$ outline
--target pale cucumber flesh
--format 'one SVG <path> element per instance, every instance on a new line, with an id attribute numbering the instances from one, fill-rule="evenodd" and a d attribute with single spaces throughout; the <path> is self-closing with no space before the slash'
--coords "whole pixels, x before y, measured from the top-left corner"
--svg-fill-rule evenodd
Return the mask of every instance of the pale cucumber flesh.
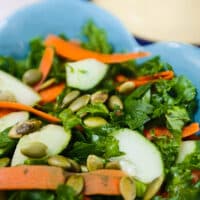
<path id="1" fill-rule="evenodd" d="M 7 91 L 11 93 L 15 96 L 17 102 L 27 105 L 33 106 L 34 105 L 38 102 L 40 101 L 40 97 L 38 93 L 37 93 L 30 87 L 26 85 L 16 78 L 7 73 L 0 70 L 0 91 Z"/>
<path id="2" fill-rule="evenodd" d="M 121 152 L 124 152 L 124 155 L 117 157 L 112 158 L 112 160 L 118 160 L 120 163 L 122 170 L 126 172 L 128 175 L 133 176 L 138 180 L 144 183 L 149 183 L 164 173 L 164 168 L 162 158 L 160 153 L 156 146 L 149 141 L 140 134 L 138 132 L 128 129 L 121 129 L 113 133 L 114 137 L 119 141 L 119 148 Z"/>
<path id="3" fill-rule="evenodd" d="M 64 150 L 67 146 L 71 138 L 71 133 L 69 129 L 69 131 L 65 131 L 63 127 L 58 125 L 48 124 L 50 125 L 47 125 L 38 131 L 32 133 L 28 135 L 23 136 L 19 141 L 16 148 L 11 162 L 11 166 L 21 165 L 25 163 L 23 162 L 29 158 L 25 156 L 21 153 L 21 148 L 29 143 L 34 142 L 40 142 L 44 144 L 48 147 L 47 154 L 47 156 L 50 156 L 58 154 Z"/>
<path id="4" fill-rule="evenodd" d="M 6 129 L 13 126 L 18 123 L 23 122 L 27 120 L 28 120 L 29 116 L 29 113 L 24 111 L 19 111 L 21 112 L 13 112 L 9 114 L 5 115 L 5 116 L 0 118 L 0 132 L 1 132 Z"/>
<path id="5" fill-rule="evenodd" d="M 178 157 L 177 159 L 177 163 L 180 163 L 184 161 L 187 156 L 198 151 L 200 152 L 200 141 L 195 140 L 191 140 L 189 141 L 183 141 L 181 144 Z"/>
<path id="6" fill-rule="evenodd" d="M 96 86 L 105 76 L 108 69 L 108 65 L 105 64 L 98 61 L 94 59 L 84 59 L 86 60 L 82 60 L 75 62 L 71 62 L 66 64 L 66 74 L 67 84 L 68 86 L 82 90 L 87 90 L 92 88 Z"/>

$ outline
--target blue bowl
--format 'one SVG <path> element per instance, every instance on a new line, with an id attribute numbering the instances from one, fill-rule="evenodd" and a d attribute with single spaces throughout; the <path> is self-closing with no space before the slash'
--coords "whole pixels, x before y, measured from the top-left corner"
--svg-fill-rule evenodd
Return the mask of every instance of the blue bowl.
<path id="1" fill-rule="evenodd" d="M 77 38 L 81 39 L 80 31 L 85 22 L 92 18 L 98 26 L 103 28 L 107 31 L 109 40 L 117 51 L 125 50 L 129 51 L 138 50 L 145 50 L 151 52 L 153 56 L 160 55 L 162 59 L 172 65 L 176 73 L 180 75 L 182 74 L 188 77 L 196 87 L 198 92 L 198 103 L 200 107 L 199 95 L 200 93 L 200 49 L 191 45 L 169 42 L 164 42 L 156 43 L 144 46 L 140 46 L 132 36 L 128 33 L 119 20 L 100 8 L 89 2 L 81 0 L 45 0 L 20 10 L 2 23 L 0 25 L 0 55 L 9 55 L 18 58 L 24 57 L 28 51 L 28 41 L 32 38 L 38 36 L 42 36 L 44 37 L 50 33 L 56 33 L 54 34 L 64 33 L 71 38 Z M 199 109 L 195 116 L 195 121 L 200 122 L 200 109 Z"/>

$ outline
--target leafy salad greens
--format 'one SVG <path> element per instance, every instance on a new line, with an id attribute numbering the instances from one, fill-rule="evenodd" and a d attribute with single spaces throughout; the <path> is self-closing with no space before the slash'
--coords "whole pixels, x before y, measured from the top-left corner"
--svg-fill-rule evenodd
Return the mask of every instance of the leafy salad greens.
<path id="1" fill-rule="evenodd" d="M 60 167 L 67 171 L 83 173 L 103 169 L 117 169 L 125 172 L 133 184 L 131 191 L 123 189 L 129 187 L 121 181 L 120 194 L 113 196 L 96 194 L 89 197 L 84 196 L 83 189 L 78 192 L 76 187 L 67 183 L 59 185 L 55 191 L 47 190 L 20 190 L 5 192 L 5 199 L 14 200 L 59 200 L 66 199 L 73 200 L 90 199 L 94 200 L 109 199 L 180 200 L 200 200 L 200 142 L 198 136 L 196 141 L 191 136 L 199 131 L 199 125 L 192 120 L 197 107 L 196 89 L 192 83 L 186 76 L 173 74 L 173 66 L 163 62 L 158 55 L 141 63 L 129 59 L 125 62 L 116 62 L 105 64 L 97 60 L 85 59 L 80 59 L 75 62 L 67 59 L 57 45 L 58 41 L 67 42 L 75 48 L 84 49 L 97 53 L 97 58 L 100 54 L 113 55 L 114 49 L 107 39 L 106 32 L 90 21 L 83 28 L 82 32 L 85 41 L 71 41 L 61 34 L 56 40 L 53 52 L 53 59 L 50 69 L 42 68 L 38 69 L 44 56 L 46 46 L 41 38 L 36 38 L 30 41 L 30 50 L 26 59 L 22 60 L 16 60 L 11 57 L 0 56 L 0 78 L 9 75 L 16 78 L 15 83 L 21 82 L 18 90 L 28 84 L 31 102 L 29 106 L 55 117 L 62 125 L 50 125 L 49 118 L 23 108 L 20 110 L 29 111 L 28 116 L 22 119 L 18 117 L 6 117 L 16 111 L 7 106 L 1 107 L 1 102 L 12 102 L 23 103 L 18 100 L 12 87 L 0 86 L 0 132 L 0 167 L 22 165 L 51 165 Z M 82 89 L 84 85 L 82 82 L 88 85 L 88 89 Z M 23 98 L 29 98 L 29 93 L 25 93 Z M 41 81 L 46 71 L 47 73 L 45 79 Z M 80 51 L 73 55 L 82 55 Z M 44 65 L 49 65 L 46 60 Z M 7 127 L 2 129 L 3 124 Z M 42 69 L 42 73 L 37 72 Z M 55 131 L 45 131 L 50 129 Z M 66 166 L 70 163 L 70 167 Z"/>

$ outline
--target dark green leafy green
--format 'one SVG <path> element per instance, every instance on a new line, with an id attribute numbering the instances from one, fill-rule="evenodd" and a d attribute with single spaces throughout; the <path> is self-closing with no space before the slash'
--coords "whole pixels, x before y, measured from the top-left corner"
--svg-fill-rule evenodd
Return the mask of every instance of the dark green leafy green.
<path id="1" fill-rule="evenodd" d="M 0 157 L 2 157 L 10 153 L 12 153 L 17 143 L 17 141 L 8 137 L 8 133 L 10 129 L 11 128 L 9 128 L 1 132 L 0 133 Z"/>
<path id="2" fill-rule="evenodd" d="M 100 156 L 107 159 L 111 157 L 118 156 L 122 154 L 119 150 L 118 142 L 114 137 L 110 136 L 104 137 L 106 136 L 102 136 L 100 137 L 96 137 L 99 138 L 95 141 L 90 143 L 80 142 L 75 142 L 72 148 L 67 154 L 67 155 L 76 160 L 83 163 L 85 162 L 88 156 L 88 155 L 93 154 Z"/>
<path id="3" fill-rule="evenodd" d="M 38 37 L 33 39 L 29 42 L 29 44 L 30 50 L 26 61 L 26 65 L 30 67 L 31 68 L 37 68 L 39 65 L 43 54 L 44 48 L 43 42 L 42 38 Z"/>
<path id="4" fill-rule="evenodd" d="M 29 68 L 26 67 L 25 61 L 17 61 L 10 57 L 8 57 L 0 56 L 0 70 L 4 71 L 10 74 L 15 76 L 15 77 L 20 79 L 22 76 L 24 72 L 25 71 Z"/>
<path id="5" fill-rule="evenodd" d="M 56 196 L 55 200 L 80 200 L 82 199 L 82 195 L 77 196 L 74 190 L 72 190 L 74 189 L 66 185 L 61 185 L 57 188 L 56 192 Z"/>
<path id="6" fill-rule="evenodd" d="M 59 185 L 55 192 L 53 191 L 34 190 L 20 191 L 16 191 L 11 193 L 9 196 L 8 200 L 82 200 L 82 195 L 76 195 L 75 191 L 70 187 L 66 185 Z"/>
<path id="7" fill-rule="evenodd" d="M 189 115 L 188 114 L 185 108 L 183 108 L 176 106 L 171 107 L 173 108 L 168 109 L 165 115 L 166 119 L 166 124 L 168 129 L 171 130 L 173 131 L 171 132 L 176 132 L 181 133 L 181 131 L 185 124 L 190 121 Z"/>
<path id="8" fill-rule="evenodd" d="M 17 191 L 11 194 L 9 198 L 7 199 L 10 200 L 55 200 L 55 196 L 54 196 L 53 192 L 47 191 L 31 190 L 33 191 Z"/>
<path id="9" fill-rule="evenodd" d="M 159 56 L 157 56 L 139 65 L 137 69 L 137 75 L 140 76 L 148 75 L 152 75 L 161 71 L 168 70 L 172 70 L 172 68 L 169 64 L 162 62 Z"/>
<path id="10" fill-rule="evenodd" d="M 179 76 L 174 79 L 175 84 L 173 88 L 173 89 L 175 92 L 176 98 L 178 102 L 189 102 L 195 98 L 196 94 L 196 89 L 190 80 L 189 80 L 184 76 Z"/>
<path id="11" fill-rule="evenodd" d="M 160 151 L 162 155 L 162 160 L 163 158 L 166 173 L 170 170 L 171 166 L 173 166 L 175 164 L 179 150 L 181 139 L 180 137 L 173 137 L 162 136 L 158 137 L 154 137 L 153 140 L 154 144 L 157 146 Z"/>
<path id="12" fill-rule="evenodd" d="M 59 115 L 59 117 L 61 120 L 65 130 L 68 130 L 80 124 L 81 124 L 82 120 L 81 122 L 81 118 L 80 118 L 76 115 L 69 109 L 64 109 Z"/>
<path id="13" fill-rule="evenodd" d="M 105 30 L 102 29 L 96 26 L 94 22 L 91 20 L 84 25 L 82 32 L 86 39 L 86 41 L 82 43 L 82 46 L 87 49 L 107 54 L 112 53 L 112 46 L 109 44 Z"/>
<path id="14" fill-rule="evenodd" d="M 97 104 L 90 104 L 84 107 L 77 112 L 77 115 L 80 116 L 81 116 L 86 113 L 88 114 L 95 115 L 102 115 L 106 116 L 110 113 L 109 112 L 107 108 L 104 104 L 100 103 L 95 103 Z"/>

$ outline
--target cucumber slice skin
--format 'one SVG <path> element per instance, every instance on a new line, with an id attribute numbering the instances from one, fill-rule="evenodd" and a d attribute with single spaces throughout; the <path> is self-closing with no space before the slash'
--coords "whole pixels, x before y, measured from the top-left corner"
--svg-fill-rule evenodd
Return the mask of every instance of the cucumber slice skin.
<path id="1" fill-rule="evenodd" d="M 120 163 L 122 170 L 126 172 L 128 175 L 133 176 L 138 180 L 142 182 L 147 184 L 151 182 L 156 178 L 164 174 L 164 166 L 161 154 L 155 145 L 148 140 L 139 133 L 135 131 L 128 129 L 124 128 L 126 129 L 121 129 L 113 133 L 113 135 L 119 142 L 119 147 L 120 151 L 125 153 L 126 154 L 119 157 L 115 157 L 111 159 L 114 160 L 118 160 Z"/>
<path id="2" fill-rule="evenodd" d="M 24 145 L 30 142 L 41 142 L 45 144 L 48 148 L 47 152 L 47 156 L 50 156 L 58 154 L 64 150 L 68 144 L 71 138 L 71 132 L 70 130 L 66 132 L 62 126 L 50 124 L 43 127 L 43 128 L 38 131 L 32 133 L 28 135 L 23 136 L 19 141 L 16 148 L 11 162 L 11 166 L 21 165 L 29 158 L 22 154 L 20 150 L 23 146 Z"/>
<path id="3" fill-rule="evenodd" d="M 32 106 L 39 102 L 41 98 L 40 97 L 38 93 L 36 92 L 30 87 L 26 85 L 19 80 L 9 74 L 5 72 L 0 70 L 0 90 L 3 91 L 10 91 L 15 97 L 17 101 L 18 102 L 27 105 Z"/>
<path id="4" fill-rule="evenodd" d="M 71 62 L 66 64 L 66 78 L 67 84 L 68 86 L 82 90 L 88 90 L 94 87 L 104 78 L 106 74 L 108 69 L 108 65 L 105 64 L 100 62 L 95 59 L 86 59 L 75 62 Z"/>
<path id="5" fill-rule="evenodd" d="M 1 132 L 6 129 L 13 126 L 18 123 L 23 122 L 27 120 L 28 120 L 29 116 L 29 113 L 24 111 L 19 111 L 21 112 L 13 112 L 9 114 L 8 114 L 5 116 L 0 118 L 0 132 Z"/>
<path id="6" fill-rule="evenodd" d="M 191 154 L 196 152 L 200 152 L 200 141 L 195 140 L 192 140 L 188 141 L 183 141 L 180 147 L 179 154 L 177 159 L 177 163 L 180 163 L 184 161 L 187 156 Z"/>

